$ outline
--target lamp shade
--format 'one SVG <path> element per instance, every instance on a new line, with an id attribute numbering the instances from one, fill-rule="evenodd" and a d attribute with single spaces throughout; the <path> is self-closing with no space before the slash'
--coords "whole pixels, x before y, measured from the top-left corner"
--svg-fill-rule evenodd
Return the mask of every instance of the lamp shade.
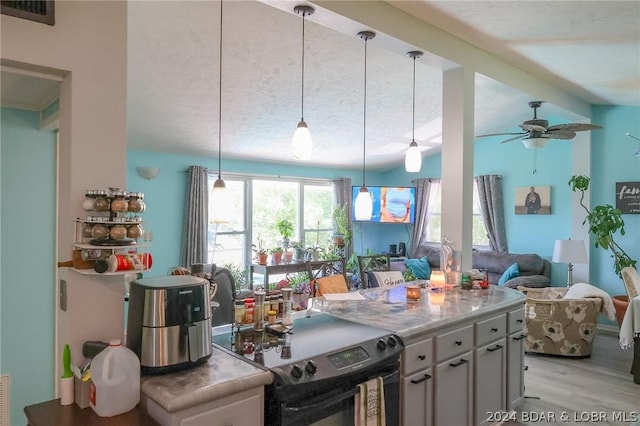
<path id="1" fill-rule="evenodd" d="M 362 186 L 358 195 L 355 201 L 354 208 L 355 220 L 370 220 L 373 212 L 373 204 L 370 193 L 366 187 Z"/>
<path id="2" fill-rule="evenodd" d="M 298 124 L 293 136 L 292 141 L 293 154 L 294 158 L 302 160 L 307 160 L 311 159 L 312 153 L 312 139 L 306 123 L 303 119 Z"/>
<path id="3" fill-rule="evenodd" d="M 145 179 L 150 180 L 151 180 L 157 177 L 160 171 L 161 170 L 157 167 L 143 167 L 141 166 L 136 168 L 138 175 Z"/>
<path id="4" fill-rule="evenodd" d="M 406 153 L 405 158 L 405 168 L 406 172 L 410 172 L 415 173 L 420 171 L 422 162 L 422 158 L 420 150 L 416 142 L 412 141 L 409 148 Z"/>
<path id="5" fill-rule="evenodd" d="M 552 261 L 558 263 L 575 263 L 582 264 L 587 263 L 587 259 L 585 247 L 583 240 L 573 240 L 570 239 L 566 240 L 556 240 L 555 243 Z"/>

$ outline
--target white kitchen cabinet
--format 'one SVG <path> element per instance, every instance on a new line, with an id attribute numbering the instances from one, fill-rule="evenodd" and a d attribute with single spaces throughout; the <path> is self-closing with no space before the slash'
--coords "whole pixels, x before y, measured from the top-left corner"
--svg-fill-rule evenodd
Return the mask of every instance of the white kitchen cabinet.
<path id="1" fill-rule="evenodd" d="M 443 362 L 437 364 L 435 368 L 434 401 L 434 425 L 438 426 L 455 425 L 473 425 L 473 397 L 474 393 L 473 382 L 473 353 L 469 351 Z"/>
<path id="2" fill-rule="evenodd" d="M 408 426 L 429 426 L 433 425 L 433 378 L 432 369 L 428 368 L 405 378 L 402 381 L 402 390 L 404 403 L 401 415 L 402 424 Z"/>
<path id="3" fill-rule="evenodd" d="M 169 413 L 148 397 L 145 402 L 148 413 L 162 426 L 209 426 L 213 425 L 226 426 L 255 426 L 264 424 L 264 410 L 263 406 L 264 392 L 264 387 L 260 386 L 227 396 L 182 410 Z"/>
<path id="4" fill-rule="evenodd" d="M 507 355 L 507 410 L 513 410 L 524 401 L 524 340 L 526 337 L 524 330 L 524 307 L 508 313 L 508 326 Z"/>
<path id="5" fill-rule="evenodd" d="M 432 371 L 433 359 L 433 339 L 427 338 L 406 346 L 403 352 L 402 364 L 403 378 L 401 384 L 401 397 L 403 401 L 401 416 L 401 421 L 403 425 L 412 426 L 431 426 L 433 423 L 433 375 Z"/>
<path id="6" fill-rule="evenodd" d="M 506 408 L 507 368 L 507 355 L 506 338 L 503 338 L 488 344 L 475 350 L 475 373 L 474 382 L 476 399 L 475 402 L 475 423 L 481 425 L 493 423 L 491 413 L 504 412 Z"/>

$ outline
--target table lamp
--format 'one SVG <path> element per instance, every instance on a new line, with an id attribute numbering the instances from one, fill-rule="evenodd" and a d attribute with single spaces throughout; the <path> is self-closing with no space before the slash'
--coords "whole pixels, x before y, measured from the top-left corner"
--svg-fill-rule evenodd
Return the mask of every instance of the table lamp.
<path id="1" fill-rule="evenodd" d="M 568 263 L 567 287 L 571 287 L 573 284 L 572 272 L 574 263 L 580 263 L 582 264 L 587 263 L 587 259 L 586 252 L 583 240 L 573 240 L 570 239 L 566 240 L 556 240 L 555 242 L 552 261 L 558 263 Z"/>

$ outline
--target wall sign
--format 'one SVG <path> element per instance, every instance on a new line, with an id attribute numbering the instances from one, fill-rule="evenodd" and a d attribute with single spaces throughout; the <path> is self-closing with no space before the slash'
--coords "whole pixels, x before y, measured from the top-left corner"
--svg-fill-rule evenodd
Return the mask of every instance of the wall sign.
<path id="1" fill-rule="evenodd" d="M 616 208 L 625 214 L 640 214 L 640 182 L 616 182 Z"/>

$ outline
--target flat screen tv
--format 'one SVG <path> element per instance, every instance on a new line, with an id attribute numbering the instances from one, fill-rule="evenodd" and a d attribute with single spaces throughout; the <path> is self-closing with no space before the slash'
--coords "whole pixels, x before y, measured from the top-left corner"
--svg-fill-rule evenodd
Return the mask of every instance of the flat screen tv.
<path id="1" fill-rule="evenodd" d="M 367 220 L 356 219 L 354 207 L 353 214 L 352 220 L 358 222 L 398 223 L 403 223 L 405 224 L 414 223 L 415 217 L 415 203 L 416 187 L 411 187 L 366 186 L 372 198 L 373 210 L 371 218 Z M 360 190 L 360 186 L 352 186 L 352 206 L 355 206 L 355 202 Z"/>

